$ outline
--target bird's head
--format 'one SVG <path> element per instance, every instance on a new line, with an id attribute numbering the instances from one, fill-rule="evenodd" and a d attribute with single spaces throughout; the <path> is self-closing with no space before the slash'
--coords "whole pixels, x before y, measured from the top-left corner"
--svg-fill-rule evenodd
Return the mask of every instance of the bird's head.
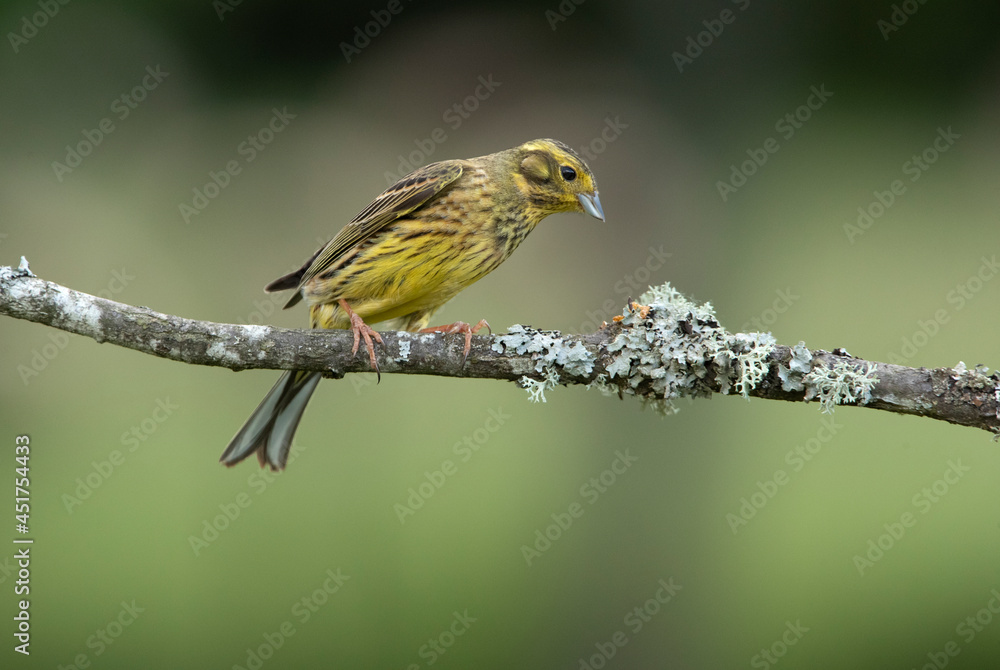
<path id="1" fill-rule="evenodd" d="M 529 212 L 539 219 L 554 213 L 575 211 L 589 214 L 603 221 L 604 215 L 593 174 L 581 157 L 567 145 L 551 139 L 541 139 L 528 142 L 509 151 L 514 164 L 514 181 L 517 189 L 527 200 Z"/>

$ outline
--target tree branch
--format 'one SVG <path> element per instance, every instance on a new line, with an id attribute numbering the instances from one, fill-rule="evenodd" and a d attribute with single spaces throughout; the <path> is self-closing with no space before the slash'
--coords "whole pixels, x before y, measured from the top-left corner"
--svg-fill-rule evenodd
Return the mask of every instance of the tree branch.
<path id="1" fill-rule="evenodd" d="M 569 335 L 517 326 L 504 335 L 474 337 L 467 363 L 461 366 L 463 336 L 383 331 L 384 346 L 375 348 L 381 372 L 520 381 L 536 399 L 544 400 L 544 391 L 559 384 L 585 384 L 616 395 L 635 395 L 667 411 L 673 398 L 721 393 L 790 401 L 820 401 L 825 412 L 837 404 L 853 404 L 903 414 L 919 415 L 1000 434 L 1000 374 L 963 368 L 914 368 L 859 359 L 839 350 L 834 353 L 775 344 L 769 334 L 733 334 L 720 327 L 709 305 L 694 305 L 666 286 L 654 289 L 626 308 L 616 322 L 587 335 Z M 352 356 L 353 337 L 348 331 L 298 330 L 191 320 L 89 295 L 34 277 L 23 260 L 20 268 L 0 267 L 0 314 L 31 321 L 170 360 L 240 370 L 252 369 L 313 370 L 338 378 L 349 372 L 371 372 L 366 356 Z"/>

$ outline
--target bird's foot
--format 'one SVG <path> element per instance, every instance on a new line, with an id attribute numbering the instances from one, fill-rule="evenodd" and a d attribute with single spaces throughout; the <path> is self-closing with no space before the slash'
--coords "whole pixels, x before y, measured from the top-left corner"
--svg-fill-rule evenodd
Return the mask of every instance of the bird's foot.
<path id="1" fill-rule="evenodd" d="M 360 316 L 353 311 L 344 299 L 339 299 L 339 303 L 341 307 L 349 316 L 354 340 L 353 339 L 352 355 L 356 355 L 359 348 L 360 340 L 364 340 L 369 356 L 372 368 L 377 374 L 380 382 L 380 371 L 375 356 L 373 339 L 379 343 L 384 344 L 380 334 L 366 324 Z"/>
<path id="2" fill-rule="evenodd" d="M 464 366 L 471 347 L 471 339 L 473 334 L 478 333 L 484 326 L 492 334 L 491 328 L 485 319 L 481 319 L 474 327 L 465 322 L 459 321 L 455 323 L 421 329 L 419 333 L 430 333 L 453 334 L 460 333 L 465 335 L 465 343 L 463 352 L 462 367 Z"/>

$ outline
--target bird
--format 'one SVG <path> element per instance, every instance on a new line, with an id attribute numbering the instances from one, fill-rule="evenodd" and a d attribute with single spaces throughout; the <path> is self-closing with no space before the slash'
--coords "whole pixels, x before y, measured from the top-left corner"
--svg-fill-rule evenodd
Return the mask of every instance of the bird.
<path id="1" fill-rule="evenodd" d="M 304 300 L 309 307 L 311 328 L 352 330 L 354 356 L 363 340 L 373 370 L 378 371 L 373 342 L 383 343 L 371 324 L 387 321 L 396 330 L 465 335 L 463 366 L 470 349 L 472 334 L 489 325 L 484 319 L 473 326 L 461 321 L 442 326 L 427 327 L 433 314 L 456 294 L 501 265 L 544 217 L 561 212 L 581 212 L 605 221 L 594 175 L 579 154 L 563 142 L 538 138 L 507 150 L 474 158 L 434 162 L 411 172 L 389 186 L 298 269 L 271 282 L 264 290 L 270 292 L 295 289 L 285 306 L 286 310 Z M 295 431 L 307 404 L 321 377 L 320 372 L 286 371 L 228 444 L 219 461 L 231 467 L 255 452 L 261 467 L 284 470 Z"/>

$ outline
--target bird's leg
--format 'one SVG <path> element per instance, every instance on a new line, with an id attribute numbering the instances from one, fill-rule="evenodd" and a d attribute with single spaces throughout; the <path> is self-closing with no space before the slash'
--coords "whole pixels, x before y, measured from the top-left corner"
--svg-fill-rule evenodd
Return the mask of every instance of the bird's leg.
<path id="1" fill-rule="evenodd" d="M 376 372 L 380 381 L 380 373 L 375 356 L 372 337 L 381 344 L 384 344 L 380 334 L 365 323 L 360 316 L 355 313 L 344 299 L 338 299 L 339 306 L 349 315 L 354 340 L 352 351 L 352 355 L 356 355 L 359 347 L 360 339 L 363 338 L 369 355 L 372 367 Z"/>
<path id="2" fill-rule="evenodd" d="M 465 336 L 465 344 L 463 354 L 462 366 L 464 366 L 471 347 L 471 337 L 485 326 L 492 335 L 491 328 L 485 319 L 481 319 L 475 326 L 471 326 L 467 323 L 460 321 L 450 324 L 439 326 L 424 328 L 419 331 L 421 333 L 434 333 L 448 334 L 463 333 Z"/>

